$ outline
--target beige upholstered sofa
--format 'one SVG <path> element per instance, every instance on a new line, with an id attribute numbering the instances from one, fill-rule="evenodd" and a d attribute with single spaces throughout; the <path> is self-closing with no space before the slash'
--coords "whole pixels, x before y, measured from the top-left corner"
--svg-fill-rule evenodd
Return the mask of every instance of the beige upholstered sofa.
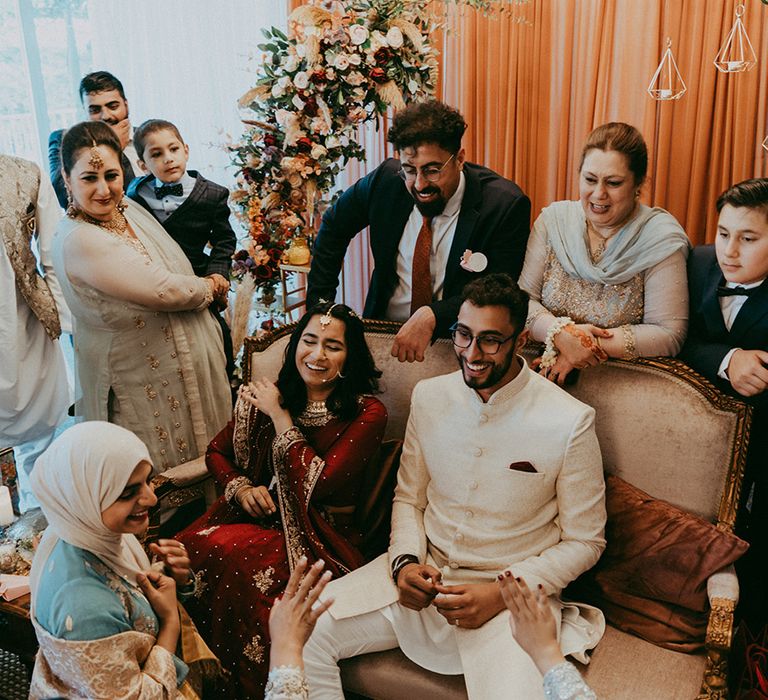
<path id="1" fill-rule="evenodd" d="M 678 361 L 649 359 L 632 362 L 612 361 L 581 373 L 576 383 L 566 390 L 596 409 L 596 425 L 606 472 L 616 475 L 653 496 L 703 518 L 728 531 L 733 528 L 749 432 L 750 411 L 744 404 L 726 397 Z M 685 654 L 661 648 L 609 626 L 583 673 L 600 698 L 615 700 L 726 698 L 727 658 L 731 643 L 734 605 L 738 597 L 738 582 L 732 567 L 710 577 L 707 588 L 711 609 L 704 653 Z M 342 663 L 344 686 L 353 695 L 383 700 L 413 697 L 447 700 L 467 698 L 462 677 L 443 677 L 421 670 L 396 650 L 358 657 Z M 450 341 L 438 341 L 429 349 L 424 363 L 401 364 L 389 354 L 397 324 L 366 321 L 368 341 L 379 368 L 383 370 L 381 397 L 389 412 L 387 437 L 403 437 L 412 388 L 420 379 L 456 370 L 457 364 Z M 290 325 L 260 339 L 246 338 L 245 377 L 276 377 L 291 328 Z M 177 484 L 183 489 L 202 488 L 202 481 L 191 485 L 186 477 Z"/>

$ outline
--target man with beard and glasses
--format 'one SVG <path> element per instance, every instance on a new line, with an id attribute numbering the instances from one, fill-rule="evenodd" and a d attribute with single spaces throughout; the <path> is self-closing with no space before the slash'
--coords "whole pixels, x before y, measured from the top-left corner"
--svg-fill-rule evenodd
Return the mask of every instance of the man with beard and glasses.
<path id="1" fill-rule="evenodd" d="M 605 546 L 604 531 L 606 517 L 602 463 L 594 426 L 594 411 L 530 369 L 518 353 L 526 341 L 527 297 L 507 274 L 490 274 L 468 284 L 464 291 L 457 319 L 451 330 L 460 371 L 424 380 L 414 388 L 394 499 L 389 553 L 330 584 L 323 595 L 336 601 L 318 624 L 305 650 L 304 661 L 312 700 L 328 700 L 342 697 L 337 661 L 357 655 L 399 647 L 414 663 L 439 674 L 464 674 L 469 699 L 543 698 L 542 677 L 529 657 L 512 637 L 498 579 L 506 571 L 545 592 L 558 624 L 561 651 L 586 664 L 586 654 L 601 638 L 606 624 L 599 609 L 560 600 L 561 589 L 596 563 Z"/>
<path id="2" fill-rule="evenodd" d="M 436 100 L 411 104 L 395 115 L 388 136 L 400 159 L 389 159 L 342 194 L 337 203 L 325 213 L 315 245 L 308 282 L 308 305 L 335 297 L 339 275 L 349 243 L 364 227 L 370 226 L 369 239 L 374 266 L 363 313 L 364 317 L 405 322 L 395 339 L 391 353 L 401 361 L 423 361 L 425 349 L 434 337 L 446 337 L 459 309 L 461 288 L 476 277 L 493 272 L 505 272 L 517 279 L 522 268 L 530 226 L 530 202 L 517 185 L 486 168 L 465 161 L 465 151 L 461 143 L 467 124 L 458 111 Z"/>
<path id="3" fill-rule="evenodd" d="M 86 74 L 80 82 L 79 91 L 81 101 L 87 112 L 88 119 L 95 121 L 102 121 L 109 124 L 119 139 L 122 149 L 121 165 L 123 170 L 123 185 L 125 190 L 137 174 L 143 173 L 138 163 L 139 158 L 133 145 L 133 131 L 129 117 L 129 109 L 122 83 L 111 73 L 103 71 Z M 63 208 L 67 208 L 67 194 L 61 169 L 62 167 L 60 155 L 61 143 L 65 128 L 51 133 L 49 137 L 48 152 L 50 177 L 59 203 Z"/>

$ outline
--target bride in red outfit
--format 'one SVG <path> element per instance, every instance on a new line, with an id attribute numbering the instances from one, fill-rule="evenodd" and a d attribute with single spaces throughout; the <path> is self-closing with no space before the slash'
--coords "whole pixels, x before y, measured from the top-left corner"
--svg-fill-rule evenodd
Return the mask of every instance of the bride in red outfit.
<path id="1" fill-rule="evenodd" d="M 380 446 L 387 419 L 385 406 L 370 394 L 377 390 L 379 373 L 365 341 L 362 321 L 344 304 L 321 303 L 304 315 L 291 336 L 276 385 L 264 378 L 242 388 L 231 423 L 211 442 L 206 455 L 207 466 L 225 493 L 210 510 L 177 536 L 186 547 L 198 580 L 199 597 L 187 607 L 224 666 L 232 672 L 232 695 L 262 699 L 268 671 L 268 618 L 274 599 L 281 594 L 298 560 L 306 555 L 310 565 L 321 558 L 336 578 L 365 562 L 356 545 L 362 540 L 352 517 L 365 467 Z"/>

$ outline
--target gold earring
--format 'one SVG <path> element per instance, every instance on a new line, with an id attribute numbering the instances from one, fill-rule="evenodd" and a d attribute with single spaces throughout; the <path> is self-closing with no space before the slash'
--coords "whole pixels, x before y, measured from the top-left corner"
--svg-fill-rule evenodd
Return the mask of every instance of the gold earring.
<path id="1" fill-rule="evenodd" d="M 73 219 L 76 218 L 79 211 L 74 202 L 71 191 L 68 187 L 67 190 L 67 199 L 66 216 Z"/>

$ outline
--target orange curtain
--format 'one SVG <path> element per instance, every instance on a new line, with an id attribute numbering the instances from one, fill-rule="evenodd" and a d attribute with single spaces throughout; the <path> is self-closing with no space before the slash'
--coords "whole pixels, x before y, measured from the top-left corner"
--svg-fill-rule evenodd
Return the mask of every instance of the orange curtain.
<path id="1" fill-rule="evenodd" d="M 745 73 L 721 74 L 712 63 L 734 22 L 737 0 L 532 0 L 526 3 L 510 2 L 508 15 L 485 17 L 475 11 L 435 0 L 433 13 L 448 12 L 448 30 L 436 33 L 432 40 L 442 49 L 437 97 L 459 108 L 469 124 L 465 140 L 469 160 L 485 165 L 517 182 L 532 199 L 534 216 L 550 202 L 578 196 L 577 170 L 585 136 L 595 127 L 608 121 L 625 121 L 639 127 L 649 145 L 649 178 L 643 189 L 643 201 L 668 209 L 682 224 L 695 245 L 715 239 L 715 198 L 727 186 L 748 177 L 768 177 L 768 154 L 760 144 L 768 134 L 768 6 L 757 0 L 744 0 L 743 21 L 757 56 L 757 66 Z M 688 91 L 678 101 L 656 102 L 645 92 L 670 37 L 672 48 Z M 361 310 L 371 267 L 365 235 L 356 238 L 345 261 L 346 302 Z M 343 187 L 375 167 L 391 151 L 385 141 L 386 127 L 376 132 L 372 126 L 360 133 L 367 150 L 367 162 L 349 165 L 339 182 Z M 290 11 L 302 4 L 301 0 L 289 0 Z"/>
<path id="2" fill-rule="evenodd" d="M 736 0 L 645 0 L 581 0 L 561 2 L 534 0 L 529 3 L 512 5 L 511 18 L 482 16 L 472 10 L 458 14 L 442 44 L 443 100 L 458 107 L 470 124 L 465 141 L 469 157 L 518 182 L 532 200 L 534 214 L 552 201 L 578 196 L 577 172 L 582 145 L 591 128 L 608 121 L 625 121 L 638 127 L 646 138 L 650 154 L 649 179 L 642 194 L 645 202 L 666 208 L 680 220 L 695 245 L 714 240 L 716 214 L 713 201 L 725 187 L 744 178 L 768 175 L 768 153 L 760 145 L 768 133 L 768 7 L 757 0 L 745 0 L 743 20 L 757 56 L 758 66 L 745 73 L 723 74 L 712 63 L 735 20 Z M 672 48 L 688 91 L 678 101 L 656 102 L 645 92 L 670 37 Z"/>

